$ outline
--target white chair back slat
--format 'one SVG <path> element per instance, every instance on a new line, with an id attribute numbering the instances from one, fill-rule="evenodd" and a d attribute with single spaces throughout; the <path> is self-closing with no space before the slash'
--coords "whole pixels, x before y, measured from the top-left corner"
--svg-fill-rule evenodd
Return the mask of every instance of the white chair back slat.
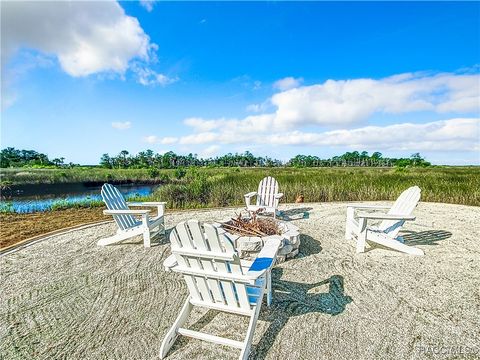
<path id="1" fill-rule="evenodd" d="M 261 206 L 272 207 L 276 207 L 276 201 L 275 196 L 278 192 L 279 188 L 278 183 L 275 178 L 268 176 L 263 179 L 259 184 L 257 195 L 257 205 Z"/>
<path id="2" fill-rule="evenodd" d="M 194 220 L 190 220 L 187 222 L 191 233 L 194 246 L 198 249 L 205 251 L 212 251 L 209 245 L 210 241 L 218 244 L 218 239 L 211 239 L 205 235 L 200 226 L 199 222 Z M 225 304 L 224 298 L 222 292 L 219 281 L 216 279 L 212 279 L 210 278 L 206 280 L 211 291 L 213 298 L 215 302 Z M 214 263 L 211 259 L 201 258 L 200 262 L 203 269 L 209 271 L 215 272 L 216 270 Z"/>
<path id="3" fill-rule="evenodd" d="M 187 222 L 181 222 L 176 228 L 183 248 L 192 250 L 196 249 L 195 245 L 194 245 L 191 231 L 190 226 Z M 195 282 L 198 290 L 200 294 L 203 301 L 212 302 L 212 297 L 205 277 L 198 276 L 194 276 Z M 179 255 L 183 256 L 190 268 L 197 270 L 202 270 L 201 262 L 198 258 L 188 255 Z"/>
<path id="4" fill-rule="evenodd" d="M 421 194 L 421 190 L 418 186 L 414 186 L 409 188 L 402 193 L 397 199 L 387 214 L 400 215 L 411 215 L 413 211 L 416 207 L 420 199 Z M 404 220 L 385 220 L 380 224 L 379 228 L 390 236 L 395 238 L 405 222 Z"/>
<path id="5" fill-rule="evenodd" d="M 108 210 L 127 210 L 129 209 L 122 194 L 121 194 L 119 190 L 110 184 L 103 184 L 101 191 L 102 198 Z M 131 215 L 124 214 L 120 215 L 113 215 L 113 217 L 118 226 L 121 230 L 125 230 L 132 227 L 136 226 L 140 223 Z"/>
<path id="6" fill-rule="evenodd" d="M 218 229 L 209 224 L 203 224 L 196 220 L 191 220 L 178 224 L 172 232 L 171 238 L 172 252 L 180 266 L 190 268 L 194 271 L 204 271 L 209 274 L 195 276 L 184 274 L 185 278 L 194 277 L 196 287 L 187 286 L 193 299 L 198 294 L 205 305 L 209 303 L 213 305 L 220 303 L 230 307 L 234 310 L 240 308 L 244 310 L 252 310 L 249 302 L 246 283 L 240 281 L 243 275 L 239 257 L 231 241 L 223 233 L 219 234 Z M 197 250 L 202 252 L 202 256 L 180 253 L 182 249 Z M 225 275 L 231 276 L 236 274 L 240 275 L 238 281 L 224 279 Z M 225 253 L 226 259 L 217 257 L 219 253 Z M 210 251 L 213 257 L 207 256 Z M 181 268 L 177 271 L 182 273 Z M 218 272 L 218 277 L 214 275 Z"/>
<path id="7" fill-rule="evenodd" d="M 226 236 L 223 234 L 219 234 L 217 228 L 216 228 L 209 224 L 204 224 L 204 228 L 206 237 L 208 238 L 211 251 L 217 252 L 218 253 L 222 252 L 226 252 L 228 246 L 228 251 L 234 252 L 235 250 L 229 239 L 225 239 Z M 220 280 L 220 284 L 226 305 L 233 307 L 237 307 L 237 302 L 233 285 L 230 281 Z M 224 261 L 219 261 L 215 263 L 218 272 L 223 273 L 229 273 L 229 269 L 228 264 Z"/>
<path id="8" fill-rule="evenodd" d="M 200 294 L 197 288 L 196 282 L 193 276 L 191 275 L 184 274 L 184 278 L 186 282 L 187 286 L 193 300 L 199 301 L 202 299 Z M 179 249 L 183 248 L 182 243 L 176 230 L 170 233 L 170 241 L 172 245 L 172 249 L 174 247 Z M 178 264 L 183 267 L 190 267 L 189 263 L 182 255 L 175 254 L 175 257 Z"/>
<path id="9" fill-rule="evenodd" d="M 232 282 L 231 284 L 234 290 L 234 293 L 237 297 L 240 308 L 246 310 L 250 310 L 250 305 L 248 297 L 246 285 L 242 283 L 238 283 Z M 232 274 L 243 275 L 239 256 L 235 255 L 232 261 L 228 261 L 227 266 Z M 224 244 L 227 252 L 236 253 L 235 249 L 232 242 L 224 236 L 225 240 Z"/>

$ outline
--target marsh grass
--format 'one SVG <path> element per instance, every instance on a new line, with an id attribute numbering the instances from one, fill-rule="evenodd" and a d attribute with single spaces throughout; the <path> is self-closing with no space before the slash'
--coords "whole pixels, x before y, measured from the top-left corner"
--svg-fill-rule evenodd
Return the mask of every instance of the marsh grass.
<path id="1" fill-rule="evenodd" d="M 139 182 L 155 181 L 164 183 L 154 193 L 146 197 L 138 197 L 131 200 L 147 200 L 168 201 L 168 208 L 198 208 L 236 206 L 244 204 L 244 194 L 257 189 L 259 181 L 267 175 L 274 176 L 280 184 L 280 191 L 285 194 L 282 202 L 293 203 L 298 195 L 303 195 L 306 202 L 359 201 L 394 200 L 402 191 L 410 186 L 417 185 L 422 189 L 421 201 L 473 205 L 480 206 L 480 167 L 440 167 L 418 168 L 290 168 L 194 168 L 182 169 L 181 174 L 178 170 L 122 169 L 82 168 L 66 169 L 1 169 L 2 180 L 14 185 L 32 183 L 102 182 L 114 181 Z M 73 207 L 93 207 L 102 205 L 101 201 L 75 203 L 61 202 L 46 210 L 63 209 Z M 7 203 L 1 203 L 0 212 L 10 212 L 11 206 Z"/>
<path id="2" fill-rule="evenodd" d="M 96 167 L 78 167 L 70 169 L 43 169 L 21 168 L 0 168 L 1 182 L 9 185 L 38 184 L 74 183 L 79 182 L 107 182 L 111 181 L 124 182 L 138 182 L 147 183 L 152 181 L 157 182 L 168 182 L 173 176 L 174 170 L 164 169 L 108 169 Z"/>
<path id="3" fill-rule="evenodd" d="M 303 195 L 306 202 L 358 201 L 395 200 L 401 192 L 410 186 L 417 185 L 422 189 L 422 201 L 451 203 L 480 206 L 480 168 L 459 168 L 435 167 L 437 168 L 419 169 L 413 168 L 405 170 L 369 168 L 317 168 L 299 169 L 293 168 L 271 169 L 195 169 L 194 175 L 187 172 L 186 181 L 180 184 L 170 184 L 159 187 L 152 197 L 156 200 L 168 201 L 170 207 L 177 208 L 218 207 L 243 205 L 243 194 L 257 189 L 259 181 L 265 176 L 270 175 L 275 177 L 280 185 L 280 191 L 285 194 L 283 202 L 293 203 L 298 195 Z"/>

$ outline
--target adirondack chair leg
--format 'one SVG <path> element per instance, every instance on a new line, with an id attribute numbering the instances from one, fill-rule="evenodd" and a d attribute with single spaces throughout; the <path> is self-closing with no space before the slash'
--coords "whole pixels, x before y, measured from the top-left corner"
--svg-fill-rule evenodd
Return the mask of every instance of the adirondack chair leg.
<path id="1" fill-rule="evenodd" d="M 173 325 L 167 333 L 161 345 L 160 350 L 160 357 L 161 359 L 165 358 L 168 352 L 174 343 L 178 335 L 178 329 L 182 327 L 186 322 L 190 313 L 194 306 L 190 302 L 190 298 L 187 299 L 180 313 L 175 321 Z"/>
<path id="2" fill-rule="evenodd" d="M 395 239 L 389 237 L 385 234 L 379 234 L 374 238 L 368 240 L 381 245 L 390 248 L 400 252 L 406 253 L 412 255 L 417 255 L 421 256 L 425 254 L 421 249 L 403 244 L 403 243 Z"/>
<path id="3" fill-rule="evenodd" d="M 352 234 L 353 230 L 352 228 L 352 224 L 354 217 L 354 208 L 352 207 L 347 207 L 346 230 L 345 228 L 345 239 L 348 240 L 352 239 Z"/>
<path id="4" fill-rule="evenodd" d="M 164 217 L 161 222 L 160 222 L 158 226 L 159 226 L 159 234 L 164 235 L 165 235 L 165 228 Z M 157 215 L 158 217 L 162 216 L 163 218 L 165 211 L 165 206 L 163 205 L 159 206 L 158 205 L 157 211 Z"/>
<path id="5" fill-rule="evenodd" d="M 271 305 L 272 297 L 272 293 L 271 276 L 271 272 L 269 271 L 267 271 L 266 276 L 267 298 L 267 306 L 269 306 Z"/>
<path id="6" fill-rule="evenodd" d="M 359 222 L 359 232 L 357 236 L 357 240 L 356 253 L 360 253 L 364 252 L 366 243 L 367 235 L 367 219 L 363 218 L 361 218 Z"/>
<path id="7" fill-rule="evenodd" d="M 146 230 L 145 228 L 143 234 L 144 243 L 144 247 L 147 248 L 151 247 L 151 240 L 150 231 L 147 226 Z"/>
<path id="8" fill-rule="evenodd" d="M 142 218 L 143 237 L 144 243 L 144 247 L 147 248 L 151 247 L 151 240 L 150 229 L 148 225 L 148 215 L 143 215 Z"/>
<path id="9" fill-rule="evenodd" d="M 256 305 L 251 318 L 249 324 L 246 337 L 245 336 L 244 346 L 239 357 L 240 360 L 247 360 L 249 356 L 252 341 L 257 320 L 259 315 L 260 309 L 260 304 Z"/>

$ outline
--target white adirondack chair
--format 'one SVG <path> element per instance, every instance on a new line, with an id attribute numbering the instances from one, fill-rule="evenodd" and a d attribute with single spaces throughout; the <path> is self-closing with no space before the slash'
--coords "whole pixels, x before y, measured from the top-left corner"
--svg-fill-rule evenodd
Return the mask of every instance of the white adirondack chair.
<path id="1" fill-rule="evenodd" d="M 348 240 L 356 237 L 357 243 L 355 252 L 360 253 L 365 251 L 366 241 L 368 241 L 402 252 L 414 255 L 425 255 L 421 249 L 410 246 L 404 244 L 402 239 L 398 234 L 405 221 L 416 220 L 412 213 L 420 200 L 421 190 L 417 185 L 406 190 L 402 193 L 391 207 L 365 204 L 347 204 L 347 214 L 345 238 Z M 387 214 L 376 213 L 356 212 L 359 210 L 388 210 Z M 368 220 L 383 220 L 378 227 L 370 226 L 366 225 Z"/>
<path id="2" fill-rule="evenodd" d="M 261 208 L 265 209 L 264 212 L 269 213 L 273 213 L 274 218 L 277 216 L 279 200 L 283 197 L 284 193 L 279 193 L 279 186 L 277 181 L 275 178 L 268 176 L 263 179 L 259 184 L 257 192 L 251 192 L 244 195 L 245 199 L 246 207 L 247 211 L 255 211 Z M 257 197 L 255 205 L 251 204 L 251 198 L 255 196 Z"/>
<path id="3" fill-rule="evenodd" d="M 119 190 L 106 182 L 102 187 L 101 194 L 104 202 L 108 210 L 102 212 L 106 215 L 112 215 L 118 227 L 117 233 L 110 237 L 99 240 L 96 245 L 104 246 L 113 244 L 138 235 L 143 235 L 144 247 L 150 247 L 152 238 L 158 234 L 165 234 L 164 218 L 165 202 L 126 202 Z M 135 210 L 130 210 L 128 206 L 137 207 L 157 207 L 157 216 L 153 217 L 149 217 L 150 210 L 141 209 Z M 141 216 L 141 221 L 135 218 L 134 216 Z"/>
<path id="4" fill-rule="evenodd" d="M 209 224 L 201 223 L 197 220 L 191 220 L 179 223 L 171 232 L 170 237 L 172 254 L 164 263 L 165 268 L 183 274 L 189 293 L 188 297 L 179 315 L 163 340 L 160 351 L 160 357 L 164 359 L 179 334 L 185 336 L 242 349 L 239 359 L 247 359 L 249 354 L 252 340 L 262 300 L 265 290 L 271 291 L 270 281 L 270 272 L 282 239 L 278 236 L 270 236 L 255 262 L 244 262 L 240 260 L 231 240 L 227 236 L 224 230 Z M 212 335 L 202 332 L 190 330 L 184 327 L 193 306 L 197 306 L 250 317 L 247 333 L 243 342 Z M 271 298 L 267 298 L 268 305 Z"/>

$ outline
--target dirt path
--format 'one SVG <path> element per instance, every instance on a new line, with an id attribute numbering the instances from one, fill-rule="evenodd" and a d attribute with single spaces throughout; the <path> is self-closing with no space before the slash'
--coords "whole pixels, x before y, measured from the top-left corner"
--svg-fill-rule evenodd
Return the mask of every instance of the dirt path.
<path id="1" fill-rule="evenodd" d="M 87 209 L 72 209 L 60 210 L 27 214 L 0 214 L 0 249 L 32 237 L 48 233 L 57 230 L 86 223 L 111 219 L 111 217 L 104 216 L 102 212 L 103 208 L 89 208 Z"/>
<path id="2" fill-rule="evenodd" d="M 408 256 L 381 249 L 374 249 L 364 254 L 354 255 L 354 244 L 343 239 L 345 204 L 330 203 L 326 204 L 302 204 L 300 209 L 288 205 L 286 214 L 303 231 L 299 257 L 275 267 L 273 277 L 274 297 L 272 307 L 263 306 L 253 341 L 252 359 L 381 359 L 480 358 L 480 248 L 479 233 L 480 208 L 455 205 L 421 203 L 416 211 L 417 221 L 407 225 L 405 235 L 407 244 L 414 244 L 425 250 L 425 257 Z M 19 251 L 0 258 L 1 279 L 0 308 L 0 348 L 5 359 L 59 358 L 80 359 L 156 359 L 161 341 L 177 315 L 187 294 L 183 280 L 176 274 L 164 272 L 162 262 L 170 252 L 166 242 L 146 250 L 139 239 L 128 244 L 102 248 L 95 246 L 97 240 L 114 232 L 114 224 L 104 224 L 51 237 Z M 199 310 L 191 316 L 190 327 L 240 340 L 248 324 L 244 318 Z M 238 350 L 183 338 L 173 349 L 169 359 L 236 359 Z M 167 216 L 168 228 L 185 219 L 215 220 L 233 214 L 233 209 L 175 213 Z"/>

